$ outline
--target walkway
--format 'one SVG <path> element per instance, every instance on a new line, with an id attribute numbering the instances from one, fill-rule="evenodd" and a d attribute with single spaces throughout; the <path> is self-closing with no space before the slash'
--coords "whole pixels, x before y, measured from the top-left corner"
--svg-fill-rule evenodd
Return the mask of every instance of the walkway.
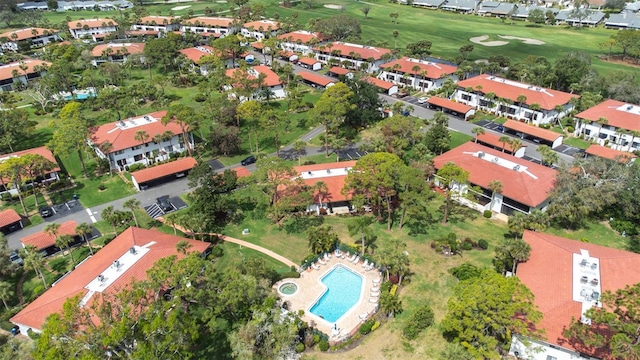
<path id="1" fill-rule="evenodd" d="M 297 270 L 298 265 L 292 261 L 270 250 L 252 243 L 242 240 L 231 237 L 225 235 L 213 233 L 209 233 L 209 235 L 216 236 L 222 240 L 228 242 L 232 243 L 252 249 L 262 253 L 283 263 L 288 266 L 294 266 Z M 181 226 L 176 224 L 175 228 L 186 234 L 189 233 L 193 233 L 193 232 Z M 158 220 L 164 223 L 165 221 L 163 217 L 159 217 Z"/>

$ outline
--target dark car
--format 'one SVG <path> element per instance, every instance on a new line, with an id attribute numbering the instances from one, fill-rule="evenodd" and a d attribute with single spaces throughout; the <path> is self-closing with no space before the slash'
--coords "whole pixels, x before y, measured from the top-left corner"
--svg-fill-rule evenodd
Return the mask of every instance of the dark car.
<path id="1" fill-rule="evenodd" d="M 162 211 L 166 212 L 174 210 L 173 205 L 167 200 L 169 199 L 165 197 L 161 197 L 156 199 L 158 205 Z"/>
<path id="2" fill-rule="evenodd" d="M 255 156 L 249 156 L 241 161 L 241 165 L 244 166 L 246 166 L 252 164 L 256 162 L 256 160 Z"/>
<path id="3" fill-rule="evenodd" d="M 54 214 L 51 208 L 46 206 L 44 206 L 39 208 L 39 212 L 42 217 L 49 217 L 53 215 Z"/>

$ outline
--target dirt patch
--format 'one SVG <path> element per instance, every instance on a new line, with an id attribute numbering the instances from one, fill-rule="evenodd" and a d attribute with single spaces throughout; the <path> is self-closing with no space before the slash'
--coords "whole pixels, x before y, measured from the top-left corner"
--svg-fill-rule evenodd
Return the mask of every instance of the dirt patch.
<path id="1" fill-rule="evenodd" d="M 490 47 L 494 47 L 507 45 L 510 42 L 506 41 L 485 41 L 490 38 L 489 37 L 488 35 L 483 35 L 481 36 L 473 37 L 469 39 L 471 42 L 477 44 Z"/>
<path id="2" fill-rule="evenodd" d="M 512 36 L 506 36 L 498 35 L 499 38 L 510 40 L 519 40 L 523 42 L 524 44 L 535 45 L 542 45 L 547 44 L 543 41 L 531 38 L 518 37 Z"/>
<path id="3" fill-rule="evenodd" d="M 621 56 L 612 56 L 608 58 L 605 56 L 601 56 L 597 58 L 599 59 L 599 60 L 604 62 L 633 67 L 638 68 L 640 68 L 640 62 L 639 60 L 628 57 L 623 61 L 622 59 L 621 61 Z"/>
<path id="4" fill-rule="evenodd" d="M 343 6 L 339 5 L 329 4 L 325 4 L 324 7 L 327 8 L 337 10 L 342 10 L 343 8 Z"/>

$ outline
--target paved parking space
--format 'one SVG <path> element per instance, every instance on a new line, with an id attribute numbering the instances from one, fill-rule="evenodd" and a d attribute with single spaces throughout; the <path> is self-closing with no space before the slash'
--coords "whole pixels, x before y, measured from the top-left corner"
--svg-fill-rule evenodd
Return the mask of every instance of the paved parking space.
<path id="1" fill-rule="evenodd" d="M 569 156 L 573 156 L 576 154 L 580 154 L 580 153 L 584 154 L 584 150 L 567 145 L 563 144 L 553 149 L 557 152 L 568 155 Z"/>
<path id="2" fill-rule="evenodd" d="M 173 197 L 169 198 L 167 195 L 167 199 L 172 206 L 173 210 L 165 211 L 161 208 L 157 202 L 146 206 L 144 206 L 145 211 L 154 219 L 158 217 L 162 216 L 187 207 L 187 204 L 179 197 Z"/>
<path id="3" fill-rule="evenodd" d="M 75 213 L 85 210 L 78 200 L 73 200 L 68 202 L 59 204 L 54 204 L 51 208 L 54 214 L 51 216 L 42 219 L 46 222 L 55 222 L 62 218 Z"/>
<path id="4" fill-rule="evenodd" d="M 350 149 L 344 150 L 339 152 L 339 155 L 340 159 L 344 159 L 355 160 L 359 159 L 363 156 L 367 154 L 368 154 L 368 152 L 355 148 L 357 149 Z"/>
<path id="5" fill-rule="evenodd" d="M 215 159 L 208 161 L 209 166 L 213 169 L 216 170 L 223 169 L 225 166 L 219 161 Z"/>

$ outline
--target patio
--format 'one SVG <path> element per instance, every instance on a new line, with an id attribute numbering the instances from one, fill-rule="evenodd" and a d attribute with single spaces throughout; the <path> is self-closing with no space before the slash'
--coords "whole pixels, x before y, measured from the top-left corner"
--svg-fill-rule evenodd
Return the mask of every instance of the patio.
<path id="1" fill-rule="evenodd" d="M 371 298 L 370 293 L 375 286 L 379 287 L 382 280 L 381 274 L 375 268 L 367 272 L 361 260 L 355 264 L 347 259 L 347 254 L 343 253 L 344 257 L 340 258 L 333 253 L 328 261 L 324 260 L 325 265 L 316 264 L 320 268 L 317 270 L 311 267 L 302 273 L 299 279 L 284 279 L 274 284 L 273 288 L 277 291 L 282 284 L 293 283 L 297 285 L 298 289 L 293 295 L 285 295 L 279 292 L 281 299 L 289 304 L 288 309 L 294 312 L 304 310 L 303 320 L 310 324 L 320 331 L 328 335 L 330 343 L 338 342 L 355 334 L 360 324 L 372 316 L 378 308 L 378 297 Z M 325 292 L 325 287 L 321 282 L 321 278 L 327 274 L 339 264 L 348 268 L 363 277 L 363 283 L 358 302 L 335 322 L 330 322 L 311 313 L 310 310 Z M 372 298 L 376 300 L 371 302 Z"/>

